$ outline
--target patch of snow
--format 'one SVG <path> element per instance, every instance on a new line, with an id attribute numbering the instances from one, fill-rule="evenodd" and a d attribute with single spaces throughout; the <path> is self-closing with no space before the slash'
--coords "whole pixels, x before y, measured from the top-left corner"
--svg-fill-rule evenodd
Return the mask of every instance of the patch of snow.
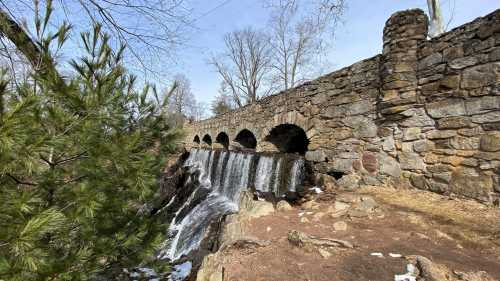
<path id="1" fill-rule="evenodd" d="M 369 255 L 379 257 L 384 257 L 383 253 L 375 252 L 374 252 Z"/>
<path id="2" fill-rule="evenodd" d="M 145 277 L 156 277 L 157 275 L 157 274 L 153 269 L 147 268 L 138 268 L 138 270 L 144 273 Z"/>
<path id="3" fill-rule="evenodd" d="M 407 267 L 407 273 L 406 273 L 402 275 L 395 275 L 395 277 L 394 281 L 416 281 L 416 277 L 414 275 L 415 270 L 415 266 L 412 264 L 408 264 Z"/>
<path id="4" fill-rule="evenodd" d="M 405 274 L 403 275 L 395 275 L 395 279 L 393 280 L 398 281 L 416 281 L 416 278 L 413 276 L 409 274 Z"/>
<path id="5" fill-rule="evenodd" d="M 301 217 L 305 214 L 305 212 L 302 212 L 298 213 L 298 216 Z"/>
<path id="6" fill-rule="evenodd" d="M 403 256 L 400 254 L 389 253 L 389 256 L 395 258 L 400 258 Z"/>
<path id="7" fill-rule="evenodd" d="M 122 270 L 131 278 L 135 281 L 140 279 L 141 280 L 156 281 L 160 280 L 158 278 L 157 279 L 158 275 L 153 269 L 147 268 L 134 268 L 132 272 L 126 269 Z M 139 279 L 134 279 L 137 278 Z"/>
<path id="8" fill-rule="evenodd" d="M 192 267 L 192 263 L 189 261 L 186 262 L 178 265 L 175 265 L 171 274 L 168 279 L 168 281 L 182 281 L 186 279 L 190 274 Z"/>
<path id="9" fill-rule="evenodd" d="M 321 189 L 316 186 L 309 189 L 309 190 L 313 191 L 317 194 L 319 194 L 323 192 Z"/>

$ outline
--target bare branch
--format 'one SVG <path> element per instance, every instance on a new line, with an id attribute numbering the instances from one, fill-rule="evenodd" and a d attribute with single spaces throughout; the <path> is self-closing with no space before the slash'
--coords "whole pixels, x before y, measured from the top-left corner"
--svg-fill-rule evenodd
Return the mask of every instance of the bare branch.
<path id="1" fill-rule="evenodd" d="M 156 78 L 163 77 L 167 70 L 164 66 L 175 61 L 177 57 L 173 55 L 179 47 L 185 44 L 187 31 L 194 27 L 191 18 L 191 11 L 185 4 L 185 0 L 59 0 L 53 2 L 54 10 L 54 18 L 63 18 L 70 19 L 75 33 L 87 31 L 92 24 L 101 23 L 103 27 L 103 31 L 112 35 L 109 43 L 115 47 L 122 45 L 128 46 L 125 55 L 125 60 L 131 70 L 137 73 L 146 80 L 151 75 Z M 26 18 L 30 18 L 35 12 L 33 1 L 23 0 L 0 0 L 0 6 L 11 19 L 19 24 Z M 30 34 L 29 30 L 25 30 L 25 34 Z M 30 56 L 30 63 L 34 57 Z M 44 1 L 40 1 L 42 6 Z"/>
<path id="2" fill-rule="evenodd" d="M 270 0 L 266 2 L 268 7 L 271 8 L 271 18 L 269 23 L 272 51 L 272 68 L 275 72 L 273 81 L 280 83 L 283 90 L 291 88 L 306 80 L 310 75 L 309 71 L 310 66 L 318 67 L 315 58 L 323 55 L 324 35 L 326 30 L 334 30 L 337 22 L 344 12 L 345 6 L 345 0 L 320 0 L 308 1 L 292 0 L 272 1 Z"/>
<path id="3" fill-rule="evenodd" d="M 235 31 L 225 35 L 224 40 L 226 52 L 218 56 L 213 56 L 210 61 L 223 80 L 230 89 L 235 103 L 240 107 L 244 105 L 242 98 L 248 103 L 252 103 L 256 101 L 266 92 L 263 88 L 263 81 L 270 68 L 270 50 L 267 35 L 260 31 L 254 30 L 250 28 Z"/>

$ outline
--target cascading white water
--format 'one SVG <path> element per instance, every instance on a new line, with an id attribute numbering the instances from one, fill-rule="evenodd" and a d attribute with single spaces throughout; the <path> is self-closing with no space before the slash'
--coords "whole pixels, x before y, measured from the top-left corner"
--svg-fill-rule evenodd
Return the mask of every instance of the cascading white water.
<path id="1" fill-rule="evenodd" d="M 289 185 L 288 190 L 292 192 L 296 192 L 297 188 L 298 185 L 302 183 L 303 179 L 304 169 L 304 160 L 302 159 L 297 159 L 299 160 L 295 160 L 292 167 L 290 181 Z"/>
<path id="2" fill-rule="evenodd" d="M 207 178 L 210 179 L 211 179 L 212 174 L 213 162 L 214 162 L 213 159 L 215 152 L 216 151 L 210 151 L 209 159 L 208 164 Z"/>
<path id="3" fill-rule="evenodd" d="M 282 173 L 281 169 L 283 160 L 284 159 L 280 158 L 277 163 L 274 173 L 274 183 L 272 192 L 277 195 L 279 194 L 279 186 L 281 182 L 280 179 Z"/>
<path id="4" fill-rule="evenodd" d="M 267 156 L 261 156 L 259 159 L 255 176 L 255 189 L 262 192 L 271 192 L 270 187 L 272 176 L 272 171 L 274 160 L 274 158 Z"/>
<path id="5" fill-rule="evenodd" d="M 241 177 L 240 180 L 240 186 L 248 187 L 250 175 L 250 169 L 254 156 L 253 154 L 248 154 L 244 156 L 246 157 L 245 158 L 243 167 L 243 171 L 249 171 L 248 173 L 244 172 Z"/>
<path id="6" fill-rule="evenodd" d="M 198 181 L 197 185 L 188 198 L 178 210 L 170 226 L 169 231 L 172 235 L 168 246 L 160 252 L 160 257 L 174 261 L 198 248 L 203 239 L 210 224 L 225 214 L 237 212 L 238 208 L 238 202 L 241 191 L 252 187 L 261 192 L 271 192 L 280 197 L 279 190 L 283 190 L 281 183 L 285 172 L 283 168 L 287 166 L 283 157 L 240 152 L 193 149 L 184 164 L 189 167 L 190 174 L 195 175 L 198 171 L 198 178 L 194 179 L 188 178 L 185 184 L 193 184 L 193 181 Z M 303 160 L 295 160 L 290 174 L 291 178 L 288 189 L 296 191 L 298 185 L 302 183 L 302 170 L 304 165 Z"/>

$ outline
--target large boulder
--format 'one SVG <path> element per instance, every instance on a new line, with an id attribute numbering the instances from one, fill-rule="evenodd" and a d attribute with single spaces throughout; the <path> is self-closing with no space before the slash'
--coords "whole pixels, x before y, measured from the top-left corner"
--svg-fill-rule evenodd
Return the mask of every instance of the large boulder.
<path id="1" fill-rule="evenodd" d="M 253 195 L 249 192 L 242 192 L 240 196 L 240 215 L 245 216 L 252 218 L 256 218 L 264 216 L 271 214 L 275 211 L 273 204 L 270 202 L 253 200 Z"/>
<path id="2" fill-rule="evenodd" d="M 276 209 L 277 211 L 281 211 L 283 212 L 293 210 L 293 208 L 288 202 L 284 200 L 280 200 L 276 205 Z"/>
<path id="3" fill-rule="evenodd" d="M 207 255 L 203 260 L 201 267 L 198 271 L 196 281 L 223 281 L 223 274 L 222 265 L 224 256 L 220 251 L 216 253 Z"/>

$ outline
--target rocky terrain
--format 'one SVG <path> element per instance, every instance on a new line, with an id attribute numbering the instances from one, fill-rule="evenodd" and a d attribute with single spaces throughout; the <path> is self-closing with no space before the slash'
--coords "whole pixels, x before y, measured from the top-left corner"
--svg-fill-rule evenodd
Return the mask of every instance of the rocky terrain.
<path id="1" fill-rule="evenodd" d="M 252 200 L 252 195 L 245 192 L 242 197 L 240 213 L 228 216 L 219 238 L 220 250 L 205 257 L 195 280 L 202 281 L 243 280 L 350 280 L 428 280 L 444 281 L 449 280 L 500 280 L 500 209 L 489 207 L 471 200 L 451 198 L 420 190 L 395 190 L 391 188 L 365 186 L 355 192 L 342 192 L 331 190 L 318 193 L 312 192 L 296 205 L 292 206 L 283 200 L 274 205 L 269 202 Z"/>

